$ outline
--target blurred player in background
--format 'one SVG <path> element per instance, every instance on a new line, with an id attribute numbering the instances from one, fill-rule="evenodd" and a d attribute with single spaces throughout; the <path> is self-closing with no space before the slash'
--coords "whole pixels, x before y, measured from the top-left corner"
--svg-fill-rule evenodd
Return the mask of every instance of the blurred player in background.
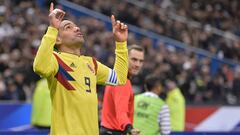
<path id="1" fill-rule="evenodd" d="M 166 103 L 168 104 L 170 112 L 170 116 L 171 130 L 174 131 L 184 131 L 185 127 L 185 99 L 181 92 L 181 91 L 177 86 L 177 85 L 174 80 L 168 80 L 167 79 L 166 84 L 168 90 L 167 94 Z"/>
<path id="2" fill-rule="evenodd" d="M 127 44 L 128 30 L 127 26 L 119 21 L 116 21 L 114 16 L 111 17 L 112 23 L 113 33 L 116 43 L 116 56 L 114 69 L 109 68 L 94 59 L 94 58 L 81 55 L 80 50 L 84 42 L 84 36 L 79 27 L 71 21 L 67 20 L 62 20 L 65 14 L 65 12 L 59 9 L 54 9 L 54 5 L 52 3 L 50 7 L 49 19 L 50 25 L 46 33 L 43 37 L 34 61 L 34 71 L 43 77 L 47 79 L 51 93 L 52 107 L 51 135 L 98 135 L 99 133 L 97 109 L 97 99 L 96 84 L 122 85 L 126 83 L 128 68 L 128 57 Z M 57 48 L 58 52 L 53 52 L 54 47 Z"/>
<path id="3" fill-rule="evenodd" d="M 143 65 L 144 57 L 144 50 L 141 46 L 133 45 L 129 47 L 129 58 L 128 79 L 126 84 L 122 86 L 106 86 L 104 96 L 103 103 L 101 128 L 100 131 L 100 135 L 109 135 L 111 134 L 116 135 L 120 135 L 129 133 L 137 135 L 139 134 L 139 130 L 135 129 L 133 129 L 133 124 L 134 102 L 134 95 L 131 83 L 130 81 L 131 77 L 137 75 L 140 71 Z"/>
<path id="4" fill-rule="evenodd" d="M 50 130 L 51 120 L 51 105 L 50 92 L 48 87 L 47 80 L 44 78 L 43 78 L 36 83 L 36 87 L 34 91 L 33 99 L 32 104 L 32 112 L 31 123 L 35 128 L 40 129 L 45 129 Z"/>
<path id="5" fill-rule="evenodd" d="M 162 135 L 169 135 L 171 131 L 170 125 L 170 121 L 169 110 L 168 106 L 159 96 L 162 92 L 162 85 L 160 81 L 156 76 L 150 75 L 146 77 L 145 82 L 145 86 L 146 92 L 135 96 L 134 103 L 134 126 L 135 128 L 139 128 L 141 132 L 141 134 L 146 135 L 156 135 L 160 133 Z"/>

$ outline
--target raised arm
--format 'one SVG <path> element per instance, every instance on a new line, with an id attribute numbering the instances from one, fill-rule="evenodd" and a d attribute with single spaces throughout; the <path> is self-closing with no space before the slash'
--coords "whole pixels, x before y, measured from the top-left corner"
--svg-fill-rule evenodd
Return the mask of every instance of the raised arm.
<path id="1" fill-rule="evenodd" d="M 54 6 L 52 2 L 50 7 L 49 14 L 49 19 L 50 25 L 46 33 L 43 37 L 39 48 L 38 49 L 35 59 L 34 58 L 33 68 L 36 73 L 43 77 L 48 77 L 52 74 L 56 73 L 58 69 L 58 65 L 56 60 L 54 56 L 53 57 L 53 52 L 54 46 L 56 42 L 58 34 L 58 29 L 61 22 L 65 14 L 65 12 L 59 9 L 54 9 Z"/>
<path id="2" fill-rule="evenodd" d="M 127 25 L 124 24 L 119 21 L 116 21 L 114 16 L 112 14 L 111 18 L 112 22 L 113 33 L 116 44 L 115 57 L 115 62 L 114 67 L 115 68 L 111 69 L 102 64 L 98 62 L 97 63 L 98 70 L 97 71 L 97 80 L 98 84 L 118 85 L 123 85 L 126 83 L 128 71 L 128 55 L 127 44 L 128 30 Z"/>
<path id="3" fill-rule="evenodd" d="M 128 57 L 127 44 L 128 32 L 128 28 L 126 24 L 119 22 L 121 21 L 116 21 L 115 17 L 113 15 L 111 16 L 112 26 L 113 33 L 116 43 L 116 47 L 115 54 L 116 56 L 115 61 L 114 68 L 113 72 L 116 72 L 117 79 L 118 81 L 118 85 L 123 85 L 126 83 L 128 71 Z"/>

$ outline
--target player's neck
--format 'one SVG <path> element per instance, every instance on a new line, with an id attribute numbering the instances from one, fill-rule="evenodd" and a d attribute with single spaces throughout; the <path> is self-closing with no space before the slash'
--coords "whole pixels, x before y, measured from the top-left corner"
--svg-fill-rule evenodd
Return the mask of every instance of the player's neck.
<path id="1" fill-rule="evenodd" d="M 155 95 L 159 95 L 161 92 L 155 88 L 153 88 L 154 89 L 150 92 L 157 94 Z"/>
<path id="2" fill-rule="evenodd" d="M 80 48 L 71 48 L 63 46 L 62 45 L 59 49 L 59 51 L 63 52 L 68 53 L 79 56 L 81 55 L 80 50 Z"/>
<path id="3" fill-rule="evenodd" d="M 128 73 L 127 78 L 131 80 L 132 76 L 128 71 Z"/>

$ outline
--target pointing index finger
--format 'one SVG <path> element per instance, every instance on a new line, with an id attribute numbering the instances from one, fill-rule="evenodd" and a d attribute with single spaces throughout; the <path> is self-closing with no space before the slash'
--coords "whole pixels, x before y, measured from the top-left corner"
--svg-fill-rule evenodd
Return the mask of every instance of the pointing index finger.
<path id="1" fill-rule="evenodd" d="M 51 2 L 49 12 L 50 10 L 50 14 L 54 9 L 54 5 L 53 2 Z"/>
<path id="2" fill-rule="evenodd" d="M 113 14 L 111 17 L 112 25 L 115 25 L 116 23 L 115 16 Z"/>

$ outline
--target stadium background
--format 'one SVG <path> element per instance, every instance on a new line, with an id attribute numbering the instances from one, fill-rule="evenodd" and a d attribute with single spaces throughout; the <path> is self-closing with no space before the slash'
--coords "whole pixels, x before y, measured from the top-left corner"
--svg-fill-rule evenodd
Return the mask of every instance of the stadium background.
<path id="1" fill-rule="evenodd" d="M 240 110 L 239 106 L 240 100 L 240 69 L 239 65 L 240 55 L 240 44 L 239 40 L 240 32 L 240 20 L 239 1 L 235 0 L 228 1 L 222 0 L 212 0 L 208 1 L 196 0 L 150 0 L 146 1 L 142 0 L 125 0 L 121 1 L 117 0 L 72 0 L 68 1 L 62 0 L 53 1 L 59 4 L 60 7 L 67 11 L 67 18 L 72 20 L 77 23 L 86 35 L 86 43 L 81 52 L 86 55 L 93 55 L 100 61 L 111 67 L 114 59 L 114 42 L 111 33 L 111 25 L 109 17 L 112 13 L 119 19 L 129 24 L 129 36 L 128 43 L 142 45 L 146 51 L 146 58 L 143 70 L 140 75 L 133 79 L 134 89 L 137 94 L 143 92 L 143 82 L 144 78 L 147 74 L 152 73 L 159 75 L 163 81 L 167 79 L 172 79 L 176 80 L 184 95 L 187 102 L 186 127 L 186 131 L 194 131 L 207 132 L 212 131 L 220 133 L 239 134 L 240 124 Z M 46 0 L 38 0 L 34 1 L 28 0 L 1 0 L 0 3 L 0 112 L 0 134 L 12 134 L 16 131 L 27 128 L 30 123 L 32 94 L 35 87 L 35 83 L 39 78 L 32 70 L 32 65 L 33 59 L 42 36 L 48 25 L 48 8 L 50 1 Z M 103 92 L 103 88 L 99 86 L 98 89 L 100 109 Z M 186 132 L 181 134 L 196 133 L 194 132 Z"/>

